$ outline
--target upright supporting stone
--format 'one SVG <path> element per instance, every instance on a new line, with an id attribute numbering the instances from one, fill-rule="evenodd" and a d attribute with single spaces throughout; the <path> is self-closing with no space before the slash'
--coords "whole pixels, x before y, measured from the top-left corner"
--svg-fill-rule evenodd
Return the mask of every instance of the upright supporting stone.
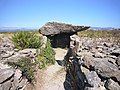
<path id="1" fill-rule="evenodd" d="M 67 80 L 70 84 L 71 85 L 70 88 L 71 86 L 70 90 L 84 90 L 85 86 L 85 80 L 86 80 L 83 73 L 81 69 L 81 65 L 78 63 L 79 59 L 77 57 L 77 52 L 79 52 L 81 44 L 79 41 L 79 37 L 77 35 L 73 35 L 71 36 L 70 37 L 70 46 L 66 56 L 65 57 L 66 63 L 67 77 L 69 77 L 69 79 Z"/>

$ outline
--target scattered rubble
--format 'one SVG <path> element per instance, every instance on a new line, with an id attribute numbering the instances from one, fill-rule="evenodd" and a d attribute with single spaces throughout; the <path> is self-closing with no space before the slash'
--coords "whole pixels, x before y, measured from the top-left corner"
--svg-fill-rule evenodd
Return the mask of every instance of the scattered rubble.
<path id="1" fill-rule="evenodd" d="M 67 68 L 68 66 L 68 70 L 66 78 L 68 78 L 67 81 L 70 81 L 65 85 L 68 85 L 67 88 L 69 87 L 70 88 L 65 90 L 73 90 L 75 87 L 75 90 L 120 90 L 120 63 L 119 65 L 120 57 L 120 46 L 115 44 L 111 42 L 104 41 L 104 39 L 100 39 L 88 38 L 87 37 L 83 38 L 79 38 L 77 37 L 78 40 L 82 42 L 82 45 L 80 44 L 81 49 L 76 46 L 78 45 L 74 43 L 77 43 L 76 38 L 71 40 L 70 42 L 72 42 L 70 46 L 73 46 L 69 48 L 72 50 L 68 50 L 69 53 L 72 53 L 70 56 L 66 55 L 70 58 L 65 58 L 68 63 Z M 81 83 L 85 84 L 82 87 Z M 77 52 L 75 52 L 73 51 L 76 49 Z M 79 77 L 81 78 L 83 79 L 79 79 Z M 73 54 L 72 51 L 73 52 L 75 53 Z M 79 72 L 78 70 L 79 67 Z M 73 35 L 72 37 L 74 37 Z"/>
<path id="2" fill-rule="evenodd" d="M 36 49 L 29 49 L 19 50 L 15 48 L 12 42 L 9 38 L 5 37 L 3 37 L 0 43 L 0 90 L 23 90 L 28 83 L 28 80 L 22 75 L 22 71 L 20 71 L 20 70 L 16 68 L 12 68 L 12 67 L 6 64 L 9 62 L 16 63 L 18 60 L 24 57 L 27 57 L 32 58 L 30 59 L 34 61 L 37 54 Z"/>
<path id="3" fill-rule="evenodd" d="M 97 38 L 92 38 L 82 37 L 80 38 L 76 35 L 75 35 L 68 37 L 71 39 L 70 46 L 70 47 L 67 54 L 64 59 L 66 67 L 66 76 L 65 80 L 64 85 L 65 90 L 73 90 L 71 89 L 78 90 L 120 90 L 120 45 L 115 44 L 112 42 L 106 42 L 108 41 L 103 39 Z M 22 73 L 19 69 L 15 68 L 14 69 L 10 66 L 4 63 L 9 62 L 17 62 L 17 60 L 23 57 L 29 57 L 34 62 L 35 59 L 37 54 L 37 50 L 35 49 L 28 49 L 20 50 L 16 49 L 12 42 L 7 37 L 3 37 L 1 41 L 0 39 L 0 90 L 17 90 L 24 89 L 28 82 L 28 81 L 24 76 L 23 78 Z M 74 29 L 77 28 L 79 31 L 81 27 L 75 26 L 77 27 L 74 27 L 70 25 L 66 26 L 66 27 L 63 25 L 62 29 L 64 33 L 69 33 L 63 29 L 63 28 L 68 29 L 68 31 L 71 30 L 73 30 L 69 32 L 74 32 Z M 59 24 L 55 27 L 51 26 L 51 23 L 46 24 L 48 25 L 47 27 L 43 27 L 40 29 L 45 29 L 50 28 L 51 31 L 54 27 L 56 31 L 58 28 L 59 30 Z M 62 33 L 57 31 L 53 32 L 48 32 L 47 30 L 46 35 L 52 34 L 51 33 L 55 34 Z M 45 39 L 44 43 L 46 43 L 46 38 L 48 37 L 44 37 Z M 53 25 L 55 24 L 57 23 L 53 23 Z M 44 44 L 43 47 L 45 47 Z"/>
<path id="4" fill-rule="evenodd" d="M 26 78 L 22 77 L 22 72 L 18 69 L 13 69 L 12 67 L 5 65 L 1 63 L 0 63 L 2 66 L 6 66 L 5 67 L 0 69 L 0 90 L 15 90 L 24 89 L 24 86 L 27 85 L 28 81 Z"/>

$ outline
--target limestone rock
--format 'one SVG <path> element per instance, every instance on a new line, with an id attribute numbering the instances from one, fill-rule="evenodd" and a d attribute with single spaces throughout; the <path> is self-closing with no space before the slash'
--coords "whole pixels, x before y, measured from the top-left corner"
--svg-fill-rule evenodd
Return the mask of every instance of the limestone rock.
<path id="1" fill-rule="evenodd" d="M 11 81 L 8 81 L 2 84 L 2 90 L 11 90 L 9 89 L 13 86 L 12 85 Z"/>
<path id="2" fill-rule="evenodd" d="M 14 81 L 15 79 L 18 80 L 22 77 L 22 70 L 21 72 L 18 68 L 17 70 L 16 68 L 14 76 Z"/>
<path id="3" fill-rule="evenodd" d="M 104 42 L 103 45 L 107 47 L 111 47 L 113 44 L 112 43 Z"/>
<path id="4" fill-rule="evenodd" d="M 10 57 L 4 60 L 6 61 L 3 62 L 10 62 L 14 63 L 18 62 L 18 60 L 24 57 L 30 58 L 32 58 L 30 59 L 34 61 L 37 54 L 36 49 L 26 49 L 22 50 L 18 52 L 14 55 L 13 55 Z"/>
<path id="5" fill-rule="evenodd" d="M 14 48 L 15 48 L 11 40 L 7 37 L 2 37 L 2 39 L 0 43 L 0 62 L 4 62 L 5 58 L 7 58 L 13 55 L 14 53 Z"/>
<path id="6" fill-rule="evenodd" d="M 4 62 L 9 63 L 9 62 L 14 63 L 19 62 L 17 61 L 23 57 L 24 57 L 26 56 L 18 53 L 10 57 L 5 60 L 4 61 Z"/>
<path id="7" fill-rule="evenodd" d="M 11 89 L 15 89 L 16 88 L 17 90 L 20 80 L 21 77 L 22 79 L 22 72 L 18 69 L 16 69 L 15 72 L 13 79 L 14 79 L 12 83 L 13 88 Z"/>
<path id="8" fill-rule="evenodd" d="M 53 35 L 63 33 L 74 33 L 80 31 L 85 30 L 89 28 L 89 26 L 74 26 L 70 24 L 61 23 L 53 22 L 49 22 L 47 23 L 42 27 L 39 29 L 39 32 L 44 35 Z"/>
<path id="9" fill-rule="evenodd" d="M 108 62 L 112 63 L 112 64 L 116 65 L 116 59 L 113 59 L 113 57 L 111 58 L 107 57 Z"/>
<path id="10" fill-rule="evenodd" d="M 90 86 L 91 87 L 87 87 L 87 90 L 105 90 L 104 86 L 102 86 L 102 84 L 101 79 L 100 79 L 95 71 L 90 71 L 92 72 L 89 72 L 86 76 L 88 83 Z"/>
<path id="11" fill-rule="evenodd" d="M 0 48 L 4 50 L 9 51 L 13 50 L 15 48 L 14 45 L 11 40 L 7 37 L 2 37 L 2 40 L 0 44 Z"/>
<path id="12" fill-rule="evenodd" d="M 0 69 L 10 68 L 12 66 L 8 66 L 7 64 L 0 63 Z"/>
<path id="13" fill-rule="evenodd" d="M 118 83 L 113 81 L 114 80 L 110 79 L 105 82 L 105 86 L 107 90 L 120 90 L 120 87 Z"/>
<path id="14" fill-rule="evenodd" d="M 27 86 L 26 85 L 28 81 L 28 80 L 23 78 L 21 82 L 18 84 L 19 88 L 20 89 L 25 87 L 23 86 Z"/>
<path id="15" fill-rule="evenodd" d="M 2 58 L 7 58 L 13 55 L 14 53 L 14 51 L 6 51 L 6 53 L 4 54 L 2 54 Z"/>
<path id="16" fill-rule="evenodd" d="M 87 67 L 87 68 L 91 68 L 94 67 L 94 63 L 93 58 L 91 53 L 83 53 L 82 56 L 83 56 L 82 61 L 83 59 L 83 65 Z"/>
<path id="17" fill-rule="evenodd" d="M 0 83 L 0 90 L 3 90 L 3 87 Z"/>
<path id="18" fill-rule="evenodd" d="M 96 72 L 95 71 L 91 71 L 90 74 L 89 72 L 87 76 L 86 74 L 86 77 L 88 81 L 89 84 L 93 87 L 99 87 L 99 86 L 101 82 L 101 81 Z"/>
<path id="19" fill-rule="evenodd" d="M 17 52 L 20 50 L 16 48 L 15 47 L 14 51 Z"/>
<path id="20" fill-rule="evenodd" d="M 120 56 L 120 48 L 118 48 L 114 50 L 110 53 L 113 55 L 118 56 L 116 57 Z"/>
<path id="21" fill-rule="evenodd" d="M 14 69 L 10 68 L 6 68 L 8 69 L 0 69 L 0 83 L 4 82 L 5 80 L 10 78 L 14 73 Z"/>
<path id="22" fill-rule="evenodd" d="M 36 54 L 36 49 L 31 49 L 27 48 L 29 49 L 24 49 L 20 51 L 19 50 L 19 54 L 27 54 L 31 53 Z"/>
<path id="23" fill-rule="evenodd" d="M 102 53 L 98 52 L 95 52 L 93 56 L 96 58 L 104 58 L 106 55 Z"/>
<path id="24" fill-rule="evenodd" d="M 120 65 L 120 57 L 118 57 L 116 62 L 119 67 Z"/>
<path id="25" fill-rule="evenodd" d="M 120 78 L 119 79 L 120 76 L 120 72 L 117 67 L 113 64 L 107 61 L 107 58 L 103 59 L 97 58 L 94 59 L 95 63 L 95 68 L 96 72 L 102 76 L 102 77 L 106 78 L 115 77 L 119 82 Z"/>

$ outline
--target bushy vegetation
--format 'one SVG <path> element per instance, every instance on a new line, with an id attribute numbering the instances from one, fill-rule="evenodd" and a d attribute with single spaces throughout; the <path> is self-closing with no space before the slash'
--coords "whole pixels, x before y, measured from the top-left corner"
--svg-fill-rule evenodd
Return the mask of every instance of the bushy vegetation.
<path id="1" fill-rule="evenodd" d="M 35 32 L 25 31 L 21 31 L 14 33 L 14 35 L 12 36 L 12 40 L 14 44 L 16 47 L 16 48 L 20 49 L 31 48 L 40 48 L 41 44 L 41 38 L 38 36 L 37 36 Z"/>
<path id="2" fill-rule="evenodd" d="M 43 49 L 41 49 L 41 53 L 37 56 L 37 62 L 39 65 L 39 67 L 40 69 L 46 67 L 46 65 L 54 64 L 55 62 L 55 53 L 51 46 L 50 40 L 48 38 L 46 45 L 47 46 Z"/>
<path id="3" fill-rule="evenodd" d="M 19 58 L 18 62 L 14 63 L 10 62 L 8 62 L 8 64 L 14 67 L 15 67 L 19 68 L 22 72 L 22 75 L 26 77 L 30 83 L 34 78 L 34 76 L 35 68 L 36 64 L 32 62 L 29 58 L 24 58 L 24 57 L 20 59 Z"/>
<path id="4" fill-rule="evenodd" d="M 51 46 L 50 40 L 48 38 L 46 45 L 46 47 L 44 48 L 40 47 L 42 46 L 42 40 L 37 34 L 39 33 L 33 32 L 25 31 L 22 31 L 14 33 L 13 37 L 12 35 L 12 40 L 14 44 L 16 47 L 16 48 L 20 49 L 31 48 L 36 48 L 37 52 L 38 50 L 37 56 L 35 62 L 36 63 L 30 62 L 32 61 L 28 58 L 21 58 L 20 61 L 19 59 L 17 63 L 8 63 L 11 65 L 15 67 L 17 66 L 23 73 L 24 77 L 25 75 L 26 77 L 30 82 L 34 79 L 34 75 L 35 67 L 38 66 L 39 66 L 40 69 L 44 68 L 48 65 L 54 64 L 55 62 L 55 53 L 52 47 Z"/>

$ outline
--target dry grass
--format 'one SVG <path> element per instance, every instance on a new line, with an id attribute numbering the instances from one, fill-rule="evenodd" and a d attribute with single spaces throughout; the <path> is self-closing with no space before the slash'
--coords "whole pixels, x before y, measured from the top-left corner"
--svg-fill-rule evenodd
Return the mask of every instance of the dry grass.
<path id="1" fill-rule="evenodd" d="M 0 32 L 0 37 L 3 38 L 1 37 L 6 37 L 11 38 L 13 36 L 14 32 Z"/>
<path id="2" fill-rule="evenodd" d="M 114 41 L 112 42 L 119 43 L 120 43 L 120 30 L 110 30 L 112 31 L 109 30 L 99 31 L 88 30 L 84 31 L 78 32 L 78 36 L 83 37 L 97 38 L 107 39 L 111 39 Z"/>
<path id="3" fill-rule="evenodd" d="M 103 30 L 99 31 L 88 30 L 84 31 L 78 32 L 78 35 L 82 37 L 92 37 L 90 38 L 95 37 L 99 38 L 112 37 L 116 37 L 120 38 L 120 30 L 116 30 L 106 31 L 108 30 L 101 31 Z"/>
<path id="4" fill-rule="evenodd" d="M 11 38 L 16 32 L 0 32 L 0 37 L 5 37 L 3 36 Z M 30 32 L 36 32 L 34 33 L 38 36 L 41 36 L 39 32 L 37 31 L 27 31 Z"/>

